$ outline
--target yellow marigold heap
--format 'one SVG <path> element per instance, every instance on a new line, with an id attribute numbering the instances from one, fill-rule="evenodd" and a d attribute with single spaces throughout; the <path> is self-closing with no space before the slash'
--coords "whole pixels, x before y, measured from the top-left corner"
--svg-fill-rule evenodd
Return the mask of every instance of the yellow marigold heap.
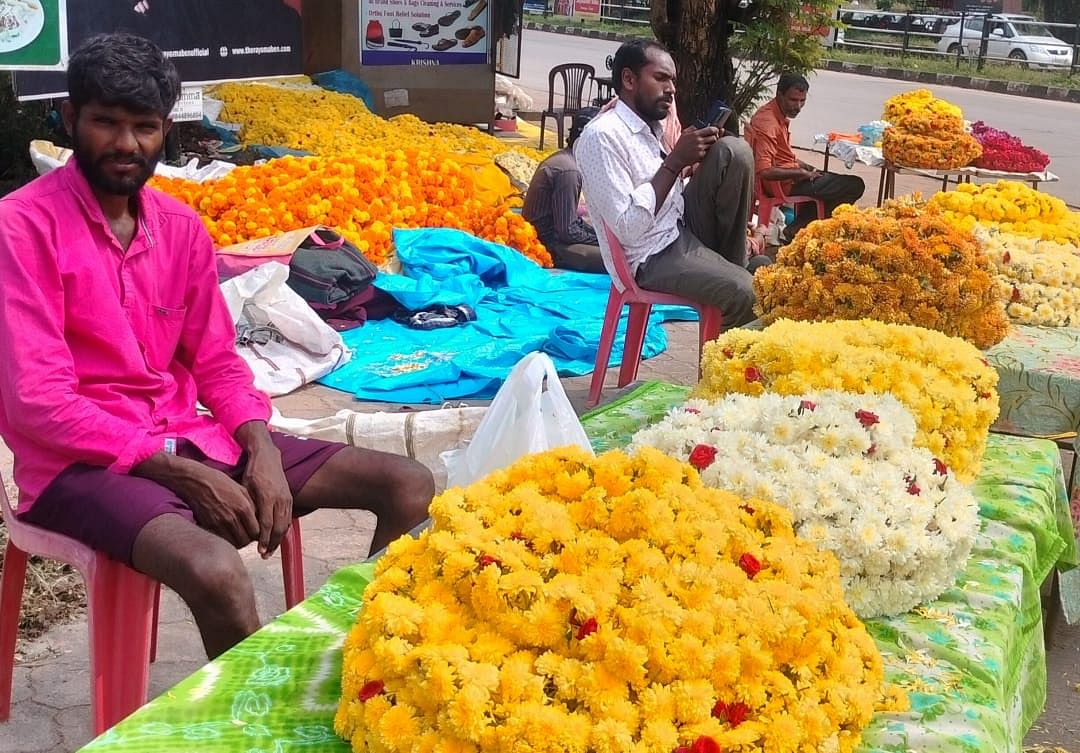
<path id="1" fill-rule="evenodd" d="M 344 650 L 342 696 L 334 727 L 359 753 L 671 753 L 683 745 L 699 753 L 813 750 L 851 752 L 877 706 L 903 709 L 907 697 L 883 685 L 883 662 L 871 638 L 842 599 L 836 559 L 795 538 L 789 513 L 777 506 L 706 488 L 691 467 L 648 448 L 633 457 L 615 451 L 595 458 L 574 447 L 528 457 L 470 487 L 450 489 L 432 503 L 433 528 L 417 539 L 399 538 L 380 561 Z"/>
<path id="2" fill-rule="evenodd" d="M 409 114 L 385 119 L 370 112 L 359 98 L 310 86 L 288 86 L 254 83 L 228 83 L 212 88 L 211 94 L 226 103 L 219 120 L 241 125 L 240 136 L 245 143 L 287 147 L 324 156 L 337 156 L 367 152 L 373 154 L 404 149 L 422 149 L 434 152 L 453 152 L 491 157 L 504 152 L 518 151 L 537 161 L 542 161 L 544 154 L 533 149 L 508 143 L 470 127 L 443 123 L 429 124 Z"/>
<path id="3" fill-rule="evenodd" d="M 1080 249 L 1073 245 L 1022 236 L 998 230 L 988 230 L 978 226 L 976 236 L 998 271 L 997 283 L 1005 300 L 1007 314 L 1018 323 L 1046 326 L 1068 326 L 1080 323 Z"/>
<path id="4" fill-rule="evenodd" d="M 834 389 L 861 394 L 891 394 L 911 410 L 918 426 L 914 445 L 925 448 L 953 469 L 958 479 L 969 484 L 978 474 L 990 427 L 998 415 L 997 375 L 974 346 L 963 340 L 918 327 L 887 324 L 868 320 L 815 323 L 781 320 L 760 331 L 733 329 L 705 346 L 702 357 L 702 378 L 692 396 L 713 400 L 731 393 L 797 395 L 816 390 Z"/>
<path id="5" fill-rule="evenodd" d="M 485 239 L 509 245 L 544 266 L 552 266 L 551 257 L 536 236 L 535 229 L 507 205 L 492 205 L 478 199 L 474 171 L 445 156 L 410 149 L 380 153 L 377 157 L 366 154 L 343 155 L 332 159 L 286 157 L 255 166 L 238 168 L 222 178 L 200 184 L 177 179 L 154 178 L 152 185 L 177 197 L 198 211 L 218 247 L 319 224 L 335 227 L 377 265 L 384 265 L 391 255 L 393 228 L 446 227 L 462 229 Z"/>
<path id="6" fill-rule="evenodd" d="M 982 147 L 976 139 L 964 130 L 963 119 L 957 115 L 926 112 L 917 112 L 889 122 L 893 125 L 885 130 L 882 147 L 885 159 L 896 165 L 916 168 L 944 170 L 967 166 L 982 155 Z"/>
<path id="7" fill-rule="evenodd" d="M 881 209 L 838 208 L 830 219 L 813 222 L 779 252 L 776 263 L 761 269 L 753 276 L 759 311 L 767 323 L 780 318 L 825 321 L 870 317 L 881 321 L 922 326 L 966 339 L 983 349 L 1003 340 L 1009 326 L 992 266 L 971 234 L 957 230 L 938 212 L 915 201 L 890 201 Z"/>
<path id="8" fill-rule="evenodd" d="M 916 89 L 895 96 L 885 101 L 883 119 L 891 123 L 896 123 L 908 116 L 925 114 L 950 116 L 962 120 L 962 112 L 959 107 L 944 100 L 935 97 L 929 89 Z"/>
<path id="9" fill-rule="evenodd" d="M 999 181 L 980 185 L 965 183 L 958 185 L 954 191 L 936 193 L 928 203 L 943 210 L 947 219 L 963 230 L 973 230 L 976 224 L 1018 235 L 1080 246 L 1080 212 L 1071 211 L 1061 199 L 1037 191 L 1026 184 L 1014 181 Z"/>

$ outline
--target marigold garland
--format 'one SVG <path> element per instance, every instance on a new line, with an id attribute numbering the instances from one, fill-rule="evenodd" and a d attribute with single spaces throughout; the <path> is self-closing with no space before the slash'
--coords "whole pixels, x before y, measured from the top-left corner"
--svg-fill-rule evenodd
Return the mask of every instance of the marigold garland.
<path id="1" fill-rule="evenodd" d="M 385 265 L 391 256 L 393 228 L 436 227 L 459 228 L 491 241 L 509 245 L 543 266 L 551 267 L 552 260 L 532 226 L 506 205 L 491 206 L 475 198 L 474 173 L 446 156 L 414 150 L 398 150 L 375 156 L 355 154 L 330 159 L 286 157 L 255 166 L 237 168 L 222 178 L 204 183 L 155 177 L 151 185 L 175 196 L 197 210 L 216 244 L 220 247 L 319 224 L 335 227 L 377 265 Z"/>
<path id="2" fill-rule="evenodd" d="M 912 412 L 918 429 L 914 442 L 945 462 L 962 482 L 971 483 L 978 473 L 990 428 L 998 413 L 997 375 L 974 346 L 963 340 L 918 327 L 888 324 L 866 319 L 820 323 L 779 320 L 761 331 L 732 329 L 705 346 L 702 357 L 702 378 L 692 396 L 716 401 L 729 393 L 797 395 L 816 390 L 834 389 L 861 394 L 892 394 Z"/>
<path id="3" fill-rule="evenodd" d="M 1035 190 L 1026 184 L 1015 181 L 999 181 L 980 185 L 965 183 L 958 185 L 955 190 L 935 194 L 928 203 L 943 210 L 946 218 L 960 229 L 974 231 L 976 224 L 1019 235 L 1080 246 L 1080 212 L 1071 211 L 1063 200 Z"/>
<path id="4" fill-rule="evenodd" d="M 647 448 L 633 458 L 617 451 L 594 458 L 576 447 L 530 456 L 470 487 L 450 489 L 432 503 L 433 528 L 417 539 L 399 538 L 380 561 L 344 650 L 342 696 L 334 727 L 356 750 L 376 753 L 637 753 L 853 750 L 876 707 L 904 708 L 907 698 L 883 686 L 883 663 L 874 643 L 843 601 L 835 558 L 794 537 L 789 513 L 769 502 L 751 501 L 704 487 L 693 468 Z"/>
<path id="5" fill-rule="evenodd" d="M 896 123 L 905 117 L 913 115 L 942 115 L 962 119 L 962 112 L 959 107 L 936 97 L 927 89 L 916 89 L 896 95 L 885 101 L 883 119 L 891 123 Z"/>
<path id="6" fill-rule="evenodd" d="M 543 160 L 545 153 L 501 140 L 471 127 L 445 123 L 427 123 L 412 115 L 402 115 L 387 119 L 371 113 L 360 98 L 311 86 L 288 86 L 260 83 L 227 83 L 215 87 L 208 92 L 225 103 L 219 120 L 241 125 L 240 137 L 245 143 L 287 147 L 329 157 L 362 153 L 376 154 L 409 149 L 482 155 L 490 157 L 506 152 L 519 152 L 538 162 Z"/>
<path id="7" fill-rule="evenodd" d="M 937 597 L 952 584 L 966 562 L 978 530 L 978 506 L 971 492 L 957 481 L 945 463 L 913 444 L 916 428 L 912 414 L 891 395 L 858 395 L 826 390 L 797 396 L 757 395 L 730 395 L 715 404 L 696 399 L 671 411 L 663 420 L 636 433 L 631 446 L 653 446 L 698 468 L 704 484 L 739 495 L 767 498 L 791 510 L 797 534 L 839 558 L 846 601 L 861 618 L 900 614 Z"/>
<path id="8" fill-rule="evenodd" d="M 970 233 L 955 230 L 940 212 L 913 200 L 890 201 L 882 209 L 839 207 L 831 218 L 812 223 L 778 253 L 776 263 L 759 270 L 753 277 L 759 312 L 767 323 L 779 318 L 825 321 L 868 317 L 886 322 L 918 325 L 967 339 L 983 349 L 1003 340 L 1009 328 L 992 266 Z"/>

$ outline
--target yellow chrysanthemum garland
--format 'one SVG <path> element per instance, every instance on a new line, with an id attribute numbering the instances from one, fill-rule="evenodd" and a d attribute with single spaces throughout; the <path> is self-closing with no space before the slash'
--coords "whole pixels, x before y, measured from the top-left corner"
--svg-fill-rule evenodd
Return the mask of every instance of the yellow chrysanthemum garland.
<path id="1" fill-rule="evenodd" d="M 974 346 L 963 340 L 918 327 L 889 324 L 866 320 L 817 323 L 780 320 L 761 331 L 733 329 L 705 346 L 702 356 L 702 378 L 692 395 L 714 401 L 730 393 L 798 395 L 810 391 L 832 389 L 858 393 L 891 393 L 913 413 L 918 429 L 914 443 L 942 459 L 963 483 L 971 483 L 978 473 L 990 428 L 998 413 L 997 374 Z"/>
<path id="2" fill-rule="evenodd" d="M 839 207 L 829 219 L 813 222 L 780 251 L 775 264 L 761 269 L 753 277 L 759 312 L 767 323 L 780 318 L 826 321 L 867 317 L 890 323 L 909 324 L 934 329 L 969 340 L 983 349 L 1003 340 L 1009 327 L 993 268 L 971 234 L 953 228 L 937 209 L 930 209 L 916 199 L 890 201 L 882 208 L 857 209 L 850 206 Z"/>
<path id="3" fill-rule="evenodd" d="M 359 98 L 310 86 L 303 87 L 256 83 L 228 83 L 214 87 L 209 93 L 226 103 L 219 120 L 241 125 L 240 137 L 245 143 L 287 147 L 329 157 L 366 153 L 376 154 L 403 149 L 422 149 L 436 153 L 453 152 L 493 157 L 504 152 L 517 151 L 537 161 L 544 159 L 544 153 L 501 140 L 471 127 L 445 123 L 427 123 L 412 115 L 402 115 L 387 119 L 371 113 Z"/>
<path id="4" fill-rule="evenodd" d="M 647 448 L 633 458 L 616 451 L 595 458 L 575 447 L 531 456 L 465 489 L 450 489 L 432 503 L 433 530 L 393 543 L 364 595 L 364 606 L 345 644 L 341 700 L 334 727 L 358 752 L 385 753 L 672 753 L 680 748 L 705 753 L 771 750 L 853 750 L 876 708 L 905 708 L 907 698 L 897 689 L 884 690 L 882 659 L 862 625 L 843 602 L 836 559 L 793 537 L 790 515 L 778 507 L 705 488 L 693 468 Z"/>
<path id="5" fill-rule="evenodd" d="M 942 209 L 947 219 L 962 230 L 973 231 L 977 225 L 1029 237 L 1080 246 L 1080 212 L 1073 211 L 1060 199 L 1038 191 L 1023 183 L 1011 180 L 979 185 L 967 183 L 958 185 L 954 191 L 936 193 L 929 201 L 929 205 Z"/>
<path id="6" fill-rule="evenodd" d="M 894 96 L 884 102 L 884 120 L 894 123 L 905 117 L 912 115 L 943 115 L 962 119 L 962 112 L 960 108 L 942 99 L 936 98 L 930 90 L 924 88 L 912 90 Z"/>
<path id="7" fill-rule="evenodd" d="M 982 148 L 978 141 L 965 131 L 962 113 L 959 107 L 933 96 L 929 90 L 918 89 L 895 96 L 885 102 L 884 119 L 892 125 L 884 131 L 882 147 L 885 159 L 893 164 L 924 169 L 949 169 L 966 166 L 982 155 Z"/>

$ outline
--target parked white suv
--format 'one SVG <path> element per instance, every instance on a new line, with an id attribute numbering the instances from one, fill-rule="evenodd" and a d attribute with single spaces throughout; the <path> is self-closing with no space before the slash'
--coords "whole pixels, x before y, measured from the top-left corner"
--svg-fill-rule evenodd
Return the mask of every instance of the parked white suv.
<path id="1" fill-rule="evenodd" d="M 1073 50 L 1068 44 L 1054 36 L 1049 28 L 1032 16 L 1013 14 L 996 14 L 989 17 L 990 30 L 986 56 L 991 59 L 1009 59 L 1036 67 L 1068 67 L 1072 65 Z M 983 33 L 984 17 L 975 17 L 963 21 L 962 54 L 978 55 Z M 955 55 L 961 46 L 959 21 L 945 28 L 937 45 L 937 52 Z"/>

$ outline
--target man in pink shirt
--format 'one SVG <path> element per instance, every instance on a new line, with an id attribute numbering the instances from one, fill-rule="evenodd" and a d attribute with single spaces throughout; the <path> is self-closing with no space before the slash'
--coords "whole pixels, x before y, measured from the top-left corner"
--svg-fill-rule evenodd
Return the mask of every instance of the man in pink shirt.
<path id="1" fill-rule="evenodd" d="M 75 147 L 72 162 L 0 200 L 0 432 L 14 454 L 20 518 L 83 541 L 174 589 L 191 607 L 209 657 L 216 656 L 258 628 L 253 587 L 236 548 L 255 542 L 265 558 L 277 548 L 293 517 L 319 507 L 368 508 L 379 517 L 372 548 L 380 548 L 424 519 L 434 490 L 431 475 L 422 465 L 400 456 L 268 432 L 269 400 L 253 387 L 253 375 L 234 349 L 235 329 L 217 284 L 212 243 L 196 214 L 180 203 L 145 186 L 159 158 L 181 82 L 173 66 L 150 41 L 129 34 L 94 36 L 71 56 L 68 74 L 69 96 L 61 111 Z M 199 400 L 212 415 L 197 414 Z"/>

